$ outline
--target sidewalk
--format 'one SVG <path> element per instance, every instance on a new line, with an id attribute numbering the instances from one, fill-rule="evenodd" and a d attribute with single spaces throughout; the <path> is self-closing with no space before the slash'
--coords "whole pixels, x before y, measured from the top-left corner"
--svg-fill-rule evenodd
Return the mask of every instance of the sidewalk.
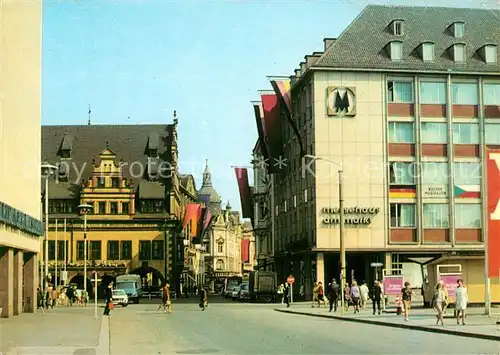
<path id="1" fill-rule="evenodd" d="M 388 309 L 380 315 L 372 315 L 372 311 L 371 306 L 357 314 L 353 314 L 352 308 L 342 318 L 340 309 L 335 313 L 329 313 L 328 307 L 314 308 L 310 307 L 310 302 L 303 303 L 292 304 L 288 309 L 285 305 L 276 307 L 275 311 L 294 314 L 319 317 L 354 322 L 358 322 L 390 327 L 402 328 L 423 331 L 438 333 L 442 333 L 460 336 L 500 341 L 500 326 L 495 323 L 500 320 L 500 309 L 493 309 L 493 313 L 499 313 L 498 315 L 490 318 L 483 315 L 485 309 L 481 308 L 469 308 L 466 320 L 466 325 L 457 325 L 455 319 L 453 319 L 453 309 L 449 309 L 445 318 L 445 326 L 436 326 L 436 317 L 434 309 L 415 309 L 410 313 L 409 322 L 405 322 L 403 315 L 399 316 L 394 313 L 395 309 Z"/>
<path id="2" fill-rule="evenodd" d="M 51 310 L 46 310 L 45 313 L 25 314 L 6 319 L 0 319 L 0 353 L 7 354 L 88 354 L 96 354 L 96 347 L 98 343 L 102 320 L 102 310 L 98 310 L 98 319 L 94 319 L 94 307 L 83 308 L 79 307 L 58 307 Z"/>

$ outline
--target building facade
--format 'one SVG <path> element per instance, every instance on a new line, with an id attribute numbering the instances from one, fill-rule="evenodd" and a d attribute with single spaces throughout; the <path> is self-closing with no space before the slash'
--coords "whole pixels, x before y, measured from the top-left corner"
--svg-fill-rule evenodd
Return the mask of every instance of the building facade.
<path id="1" fill-rule="evenodd" d="M 177 165 L 177 118 L 174 123 L 166 125 L 130 125 L 42 126 L 43 145 L 42 158 L 57 167 L 55 177 L 49 180 L 49 253 L 51 280 L 55 283 L 75 283 L 82 286 L 84 282 L 83 265 L 87 263 L 87 289 L 93 291 L 93 285 L 90 280 L 95 272 L 102 281 L 101 288 L 121 274 L 132 273 L 141 275 L 144 286 L 159 288 L 162 282 L 169 281 L 178 289 L 184 266 L 184 259 L 180 220 L 182 213 L 181 185 Z M 83 219 L 78 210 L 80 203 L 94 207 L 87 217 L 86 234 Z M 85 234 L 87 242 L 87 261 L 84 260 Z"/>
<path id="2" fill-rule="evenodd" d="M 489 168 L 500 143 L 500 80 L 497 48 L 500 42 L 500 31 L 497 24 L 499 12 L 491 10 L 379 6 L 368 6 L 337 39 L 325 39 L 324 52 L 307 55 L 291 79 L 293 113 L 307 157 L 300 157 L 298 139 L 291 126 L 282 119 L 282 151 L 288 165 L 275 174 L 274 241 L 276 270 L 283 280 L 291 273 L 309 297 L 313 281 L 327 282 L 339 276 L 339 185 L 338 170 L 342 168 L 345 215 L 345 244 L 347 251 L 347 281 L 380 279 L 385 274 L 401 274 L 415 286 L 432 287 L 442 274 L 459 274 L 468 285 L 471 302 L 485 302 L 484 251 L 487 237 L 498 249 L 498 242 L 491 239 L 492 220 L 489 215 L 488 199 L 499 194 L 486 178 L 499 173 Z M 492 282 L 492 298 L 500 301 L 498 282 Z M 497 279 L 499 269 L 489 275 Z"/>
<path id="3" fill-rule="evenodd" d="M 252 225 L 250 221 L 244 221 L 242 227 L 241 252 L 241 268 L 243 276 L 249 275 L 250 272 L 254 271 L 256 263 L 256 243 Z"/>
<path id="4" fill-rule="evenodd" d="M 36 294 L 38 282 L 38 256 L 40 249 L 40 237 L 43 233 L 40 205 L 40 135 L 41 113 L 41 42 L 42 8 L 41 0 L 29 2 L 6 2 L 0 8 L 2 45 L 0 49 L 0 64 L 2 79 L 0 85 L 2 95 L 0 103 L 0 317 L 8 317 L 25 312 L 34 312 L 36 308 Z"/>

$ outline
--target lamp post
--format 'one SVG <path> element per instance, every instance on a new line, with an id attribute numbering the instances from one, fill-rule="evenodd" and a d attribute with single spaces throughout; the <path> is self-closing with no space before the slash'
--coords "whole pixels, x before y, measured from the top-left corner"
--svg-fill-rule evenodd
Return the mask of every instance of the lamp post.
<path id="1" fill-rule="evenodd" d="M 43 291 L 48 275 L 48 235 L 49 215 L 49 211 L 48 207 L 49 201 L 49 196 L 48 189 L 49 191 L 48 183 L 50 176 L 54 174 L 57 168 L 57 167 L 46 162 L 41 163 L 41 176 L 45 181 L 45 188 L 44 195 L 45 201 L 44 205 L 45 213 L 45 230 L 44 263 L 44 267 L 45 267 L 41 284 L 42 289 Z"/>
<path id="2" fill-rule="evenodd" d="M 79 204 L 78 209 L 81 215 L 83 215 L 84 223 L 84 281 L 83 279 L 84 285 L 84 292 L 85 298 L 87 295 L 87 242 L 87 237 L 86 233 L 87 229 L 87 214 L 91 212 L 93 210 L 93 206 L 92 206 L 88 204 Z M 95 293 L 98 290 L 94 290 Z"/>
<path id="3" fill-rule="evenodd" d="M 344 316 L 345 314 L 344 290 L 346 281 L 346 253 L 344 239 L 344 208 L 343 185 L 343 172 L 342 165 L 339 163 L 331 160 L 325 159 L 312 155 L 305 155 L 305 157 L 315 160 L 320 160 L 334 165 L 338 168 L 339 188 L 339 217 L 340 251 L 340 256 L 341 272 L 340 276 L 341 300 L 341 315 Z"/>

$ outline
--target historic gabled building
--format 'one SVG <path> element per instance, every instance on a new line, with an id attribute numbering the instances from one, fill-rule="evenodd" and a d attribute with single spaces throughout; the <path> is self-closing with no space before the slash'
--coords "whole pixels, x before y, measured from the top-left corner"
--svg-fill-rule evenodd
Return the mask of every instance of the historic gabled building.
<path id="1" fill-rule="evenodd" d="M 88 251 L 87 255 L 88 289 L 93 289 L 89 280 L 95 270 L 105 284 L 124 273 L 137 273 L 141 275 L 145 284 L 157 287 L 162 281 L 169 280 L 178 287 L 184 260 L 181 233 L 182 199 L 193 193 L 193 189 L 180 183 L 177 165 L 177 120 L 174 114 L 174 123 L 166 125 L 99 125 L 77 126 L 42 126 L 42 159 L 58 167 L 57 174 L 49 182 L 49 256 L 52 281 L 56 281 L 56 258 L 58 271 L 62 271 L 66 260 L 67 281 L 83 285 L 84 245 L 83 220 L 78 211 L 78 204 L 87 204 L 93 206 L 93 211 L 87 218 L 87 229 Z"/>

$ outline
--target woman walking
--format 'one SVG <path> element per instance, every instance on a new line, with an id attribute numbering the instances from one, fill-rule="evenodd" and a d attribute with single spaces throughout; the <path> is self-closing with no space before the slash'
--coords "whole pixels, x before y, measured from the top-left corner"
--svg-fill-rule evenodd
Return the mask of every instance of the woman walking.
<path id="1" fill-rule="evenodd" d="M 462 278 L 457 281 L 457 288 L 456 286 L 454 297 L 456 314 L 457 324 L 460 324 L 460 318 L 462 318 L 462 324 L 465 325 L 466 310 L 468 302 L 468 297 L 467 288 L 464 286 Z"/>
<path id="2" fill-rule="evenodd" d="M 353 306 L 354 306 L 354 313 L 358 313 L 359 312 L 359 308 L 361 293 L 356 281 L 353 281 L 352 284 L 351 291 L 350 289 L 350 294 Z"/>
<path id="3" fill-rule="evenodd" d="M 103 314 L 107 316 L 109 316 L 110 312 L 110 310 L 114 308 L 114 306 L 112 300 L 112 290 L 113 282 L 110 282 L 108 286 L 105 290 L 105 309 Z"/>
<path id="4" fill-rule="evenodd" d="M 163 306 L 164 312 L 165 313 L 172 313 L 171 304 L 171 298 L 170 294 L 169 285 L 170 284 L 166 283 L 163 288 L 162 293 L 162 300 L 160 305 L 158 309 L 158 312 Z"/>
<path id="5" fill-rule="evenodd" d="M 437 311 L 437 320 L 436 325 L 439 325 L 440 322 L 443 327 L 444 325 L 444 310 L 447 304 L 446 294 L 443 283 L 438 283 L 434 297 L 434 307 Z"/>
<path id="6" fill-rule="evenodd" d="M 410 282 L 405 282 L 404 286 L 405 286 L 402 290 L 402 294 L 401 298 L 403 302 L 404 309 L 404 313 L 405 321 L 409 321 L 409 312 L 410 312 L 412 296 L 413 292 L 410 286 Z"/>

